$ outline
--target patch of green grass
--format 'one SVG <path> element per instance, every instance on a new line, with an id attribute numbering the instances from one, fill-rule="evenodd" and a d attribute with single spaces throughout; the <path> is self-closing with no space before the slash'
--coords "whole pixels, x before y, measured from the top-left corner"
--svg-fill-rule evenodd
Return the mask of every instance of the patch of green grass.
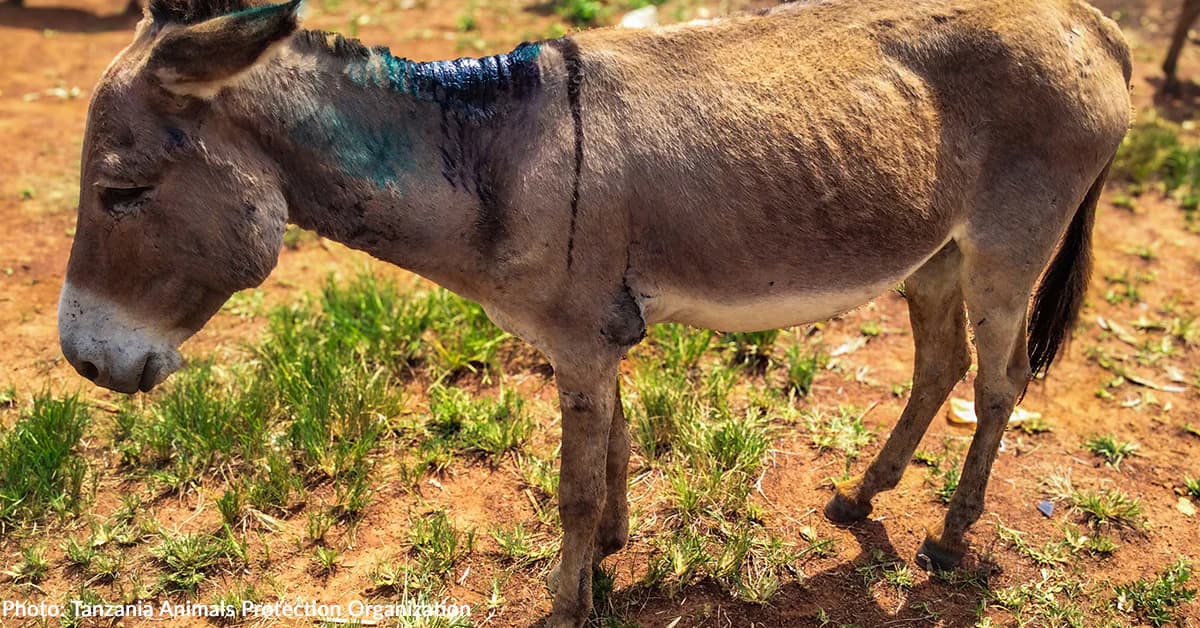
<path id="1" fill-rule="evenodd" d="M 885 583 L 898 590 L 908 590 L 913 586 L 915 579 L 912 572 L 904 561 L 895 556 L 889 556 L 879 549 L 873 549 L 868 558 L 855 564 L 855 570 L 868 586 L 880 582 Z"/>
<path id="2" fill-rule="evenodd" d="M 323 286 L 316 309 L 306 304 L 295 307 L 299 316 L 333 352 L 352 354 L 371 366 L 382 366 L 397 372 L 419 360 L 422 352 L 422 334 L 430 327 L 433 315 L 431 302 L 441 296 L 401 294 L 394 283 L 380 280 L 365 271 L 344 285 L 339 285 L 330 277 Z"/>
<path id="3" fill-rule="evenodd" d="M 426 429 L 434 442 L 461 452 L 476 453 L 494 462 L 504 455 L 519 450 L 532 434 L 536 425 L 524 408 L 524 401 L 511 389 L 503 389 L 498 400 L 472 399 L 461 389 L 435 385 L 429 389 L 430 417 L 426 424 Z"/>
<path id="4" fill-rule="evenodd" d="M 498 349 L 510 336 L 491 323 L 481 306 L 444 290 L 436 290 L 425 296 L 422 306 L 427 309 L 430 333 L 425 336 L 426 347 L 424 351 L 434 380 L 440 380 L 467 372 L 478 372 L 491 373 L 499 370 Z"/>
<path id="5" fill-rule="evenodd" d="M 291 512 L 305 492 L 303 478 L 295 472 L 291 461 L 285 453 L 277 450 L 271 450 L 262 458 L 256 462 L 256 468 L 245 477 L 245 501 L 258 510 L 272 515 L 281 515 Z M 338 479 L 345 479 L 345 474 Z"/>
<path id="6" fill-rule="evenodd" d="M 1157 627 L 1179 620 L 1179 607 L 1192 602 L 1196 597 L 1197 590 L 1186 586 L 1192 576 L 1192 564 L 1183 558 L 1170 565 L 1152 580 L 1145 579 L 1119 585 L 1114 588 L 1115 598 L 1113 604 L 1118 610 L 1148 622 Z"/>
<path id="7" fill-rule="evenodd" d="M 1139 194 L 1145 186 L 1155 182 L 1174 198 L 1185 212 L 1189 222 L 1194 220 L 1200 205 L 1200 147 L 1180 142 L 1178 126 L 1161 118 L 1154 111 L 1139 118 L 1127 134 L 1120 147 L 1113 165 L 1113 174 L 1135 184 L 1130 193 Z"/>
<path id="8" fill-rule="evenodd" d="M 173 536 L 163 535 L 161 542 L 150 550 L 151 555 L 157 559 L 163 568 L 163 573 L 159 582 L 160 588 L 165 591 L 177 591 L 194 592 L 210 571 L 221 562 L 237 554 L 236 548 L 232 548 L 233 540 L 212 535 L 196 533 Z"/>
<path id="9" fill-rule="evenodd" d="M 1181 149 L 1178 135 L 1179 131 L 1177 126 L 1152 112 L 1148 115 L 1141 116 L 1129 130 L 1118 149 L 1111 171 L 1113 178 L 1123 178 L 1135 183 L 1146 183 L 1162 175 L 1172 154 Z"/>
<path id="10" fill-rule="evenodd" d="M 1142 286 L 1154 280 L 1152 275 L 1140 273 L 1127 269 L 1120 274 L 1111 274 L 1105 275 L 1105 279 L 1111 286 L 1105 293 L 1104 298 L 1109 304 L 1116 305 L 1123 304 L 1135 305 L 1141 302 L 1143 298 L 1140 290 Z"/>
<path id="11" fill-rule="evenodd" d="M 287 441 L 302 469 L 311 476 L 337 479 L 364 473 L 367 453 L 375 446 L 386 428 L 385 420 L 398 414 L 403 405 L 402 391 L 392 383 L 384 366 L 372 364 L 373 358 L 368 358 L 364 344 L 353 341 L 354 333 L 337 331 L 353 326 L 329 323 L 340 319 L 334 315 L 327 318 L 295 307 L 271 312 L 267 337 L 257 350 L 264 378 L 270 384 L 274 405 L 283 416 L 292 419 L 286 430 Z"/>
<path id="12" fill-rule="evenodd" d="M 560 16 L 576 25 L 583 26 L 591 26 L 597 24 L 609 15 L 610 11 L 601 0 L 554 0 L 553 5 Z"/>
<path id="13" fill-rule="evenodd" d="M 394 602 L 401 605 L 430 606 L 445 600 L 446 585 L 424 574 L 416 572 L 407 565 L 391 561 L 377 561 L 370 570 L 369 577 L 377 589 L 383 592 L 391 592 L 397 598 Z M 393 624 L 401 628 L 468 628 L 474 625 L 470 616 L 449 616 L 427 617 L 419 615 L 402 616 L 396 618 L 397 623 Z"/>
<path id="14" fill-rule="evenodd" d="M 211 468 L 233 458 L 248 459 L 258 455 L 265 447 L 268 411 L 267 400 L 261 389 L 253 384 L 240 394 L 223 382 L 210 362 L 200 361 L 175 376 L 164 392 L 153 405 L 141 410 L 129 405 L 122 407 L 117 422 L 127 424 L 128 441 L 121 446 L 126 462 L 149 466 L 152 478 L 174 491 L 196 482 Z"/>
<path id="15" fill-rule="evenodd" d="M 1200 478 L 1196 478 L 1184 477 L 1183 485 L 1187 493 L 1193 498 L 1200 499 Z"/>
<path id="16" fill-rule="evenodd" d="M 811 390 L 816 376 L 825 366 L 828 358 L 819 352 L 806 352 L 801 345 L 793 345 L 786 350 L 785 359 L 788 389 L 801 397 L 807 396 Z"/>
<path id="17" fill-rule="evenodd" d="M 862 335 L 869 338 L 879 337 L 884 333 L 884 329 L 881 323 L 878 321 L 871 320 L 862 323 L 859 328 Z"/>
<path id="18" fill-rule="evenodd" d="M 323 546 L 317 546 L 314 551 L 313 558 L 315 574 L 322 577 L 329 576 L 336 571 L 341 559 L 341 555 L 336 549 Z"/>
<path id="19" fill-rule="evenodd" d="M 676 369 L 665 369 L 653 362 L 639 362 L 634 368 L 633 387 L 637 394 L 637 403 L 628 408 L 627 414 L 630 418 L 631 437 L 645 458 L 653 463 L 661 461 L 679 439 L 683 426 L 691 424 L 698 420 L 701 399 L 691 391 L 691 386 L 685 374 Z"/>
<path id="20" fill-rule="evenodd" d="M 10 384 L 1 388 L 0 389 L 0 408 L 10 408 L 16 406 L 18 399 L 18 394 L 15 385 Z"/>
<path id="21" fill-rule="evenodd" d="M 810 433 L 813 445 L 822 450 L 830 449 L 839 451 L 851 459 L 857 458 L 863 448 L 875 438 L 872 430 L 863 423 L 864 413 L 856 408 L 848 406 L 840 406 L 834 414 L 816 410 L 806 414 L 805 423 Z"/>
<path id="22" fill-rule="evenodd" d="M 650 341 L 658 350 L 663 364 L 671 371 L 689 371 L 697 366 L 701 358 L 710 347 L 714 336 L 712 331 L 691 328 L 681 324 L 669 323 L 652 326 L 649 334 Z"/>
<path id="23" fill-rule="evenodd" d="M 221 310 L 242 319 L 253 319 L 263 314 L 264 308 L 265 293 L 258 288 L 236 292 L 223 306 Z"/>
<path id="24" fill-rule="evenodd" d="M 235 617 L 229 617 L 217 618 L 220 623 L 236 624 L 240 620 L 245 619 L 242 608 L 246 602 L 256 603 L 262 601 L 263 597 L 253 584 L 241 583 L 233 587 L 222 591 L 213 597 L 210 605 L 235 609 Z"/>
<path id="25" fill-rule="evenodd" d="M 21 559 L 6 569 L 3 573 L 8 576 L 14 584 L 26 584 L 35 585 L 41 582 L 49 574 L 50 563 L 46 555 L 44 546 L 38 545 L 32 545 L 21 548 Z"/>
<path id="26" fill-rule="evenodd" d="M 518 471 L 522 481 L 525 485 L 536 490 L 543 499 L 551 499 L 557 495 L 559 483 L 559 473 L 554 467 L 553 461 L 530 455 L 524 455 L 518 458 Z"/>
<path id="27" fill-rule="evenodd" d="M 1039 547 L 1026 541 L 1022 532 L 1006 526 L 1001 523 L 997 523 L 997 531 L 1000 539 L 1041 567 L 1052 567 L 1070 562 L 1071 555 L 1071 547 L 1069 543 L 1062 541 L 1051 541 Z"/>
<path id="28" fill-rule="evenodd" d="M 464 12 L 459 15 L 456 20 L 457 29 L 461 32 L 470 32 L 478 29 L 479 23 L 477 13 L 477 8 L 473 2 L 469 2 Z"/>
<path id="29" fill-rule="evenodd" d="M 65 559 L 71 568 L 79 570 L 85 570 L 90 567 L 97 554 L 97 549 L 89 540 L 81 542 L 74 538 L 69 538 L 62 545 Z"/>
<path id="30" fill-rule="evenodd" d="M 773 348 L 780 334 L 780 329 L 754 332 L 736 332 L 723 334 L 720 339 L 721 343 L 730 350 L 730 363 L 736 365 L 743 365 L 751 369 L 760 370 L 764 369 L 770 360 Z"/>
<path id="31" fill-rule="evenodd" d="M 416 558 L 418 571 L 423 574 L 436 576 L 441 579 L 446 578 L 457 563 L 467 556 L 474 548 L 475 534 L 473 530 L 464 532 L 454 527 L 444 510 L 438 510 L 431 513 L 419 516 L 411 520 L 409 539 Z"/>
<path id="32" fill-rule="evenodd" d="M 766 531 L 761 525 L 746 521 L 710 528 L 698 520 L 667 535 L 654 538 L 656 554 L 645 580 L 646 584 L 662 587 L 671 595 L 693 582 L 710 577 L 740 600 L 757 603 L 767 603 L 778 590 L 781 576 L 795 573 L 793 566 L 799 557 L 794 548 Z"/>
<path id="33" fill-rule="evenodd" d="M 539 538 L 525 529 L 523 524 L 519 523 L 511 529 L 499 528 L 491 530 L 490 535 L 499 546 L 502 554 L 508 562 L 517 567 L 523 568 L 553 558 L 557 551 L 556 545 L 551 539 Z"/>
<path id="34" fill-rule="evenodd" d="M 768 427 L 762 417 L 752 412 L 723 416 L 717 420 L 689 425 L 687 431 L 674 446 L 677 456 L 667 468 L 666 472 L 675 506 L 685 516 L 703 511 L 714 513 L 741 513 L 745 511 L 748 495 L 769 447 Z"/>
<path id="35" fill-rule="evenodd" d="M 1121 441 L 1113 435 L 1095 435 L 1084 442 L 1084 448 L 1096 455 L 1102 457 L 1109 466 L 1119 469 L 1121 462 L 1128 457 L 1134 455 L 1139 447 L 1136 443 Z"/>
<path id="36" fill-rule="evenodd" d="M 683 367 L 686 361 L 676 361 L 673 368 L 654 358 L 638 357 L 630 390 L 637 398 L 628 405 L 633 437 L 652 464 L 649 472 L 663 476 L 667 487 L 664 504 L 669 510 L 666 528 L 650 539 L 655 551 L 644 584 L 673 593 L 697 579 L 710 578 L 738 599 L 763 604 L 777 592 L 783 578 L 797 574 L 793 567 L 801 552 L 763 529 L 761 509 L 749 499 L 769 452 L 772 428 L 767 417 L 782 397 L 772 400 L 762 395 L 744 405 L 731 399 L 731 392 L 741 376 L 741 368 L 722 362 L 709 364 L 704 370 Z M 814 550 L 804 550 L 813 555 L 826 546 L 823 542 Z"/>
<path id="37" fill-rule="evenodd" d="M 305 534 L 305 539 L 308 543 L 313 544 L 321 543 L 337 521 L 330 513 L 318 510 L 306 513 Z"/>
<path id="38" fill-rule="evenodd" d="M 118 550 L 112 551 L 97 552 L 85 572 L 90 577 L 88 582 L 107 583 L 116 581 L 125 567 L 127 554 Z"/>
<path id="39" fill-rule="evenodd" d="M 1017 427 L 1026 434 L 1031 436 L 1043 433 L 1047 433 L 1053 431 L 1053 426 L 1043 416 L 1035 416 L 1019 423 Z"/>
<path id="40" fill-rule="evenodd" d="M 38 519 L 48 511 L 63 514 L 77 510 L 83 497 L 83 485 L 88 468 L 84 458 L 75 450 L 92 418 L 84 401 L 75 396 L 56 397 L 43 393 L 34 396 L 32 405 L 22 410 L 13 426 L 4 432 L 0 441 L 0 531 Z"/>
<path id="41" fill-rule="evenodd" d="M 946 469 L 937 469 L 935 474 L 940 483 L 935 488 L 934 493 L 938 500 L 944 504 L 949 504 L 958 486 L 961 475 L 961 467 L 957 460 Z"/>
<path id="42" fill-rule="evenodd" d="M 1076 628 L 1086 628 L 1085 609 L 1080 606 L 1079 600 L 1084 599 L 1084 585 L 1081 579 L 1057 569 L 1043 568 L 1039 580 L 991 591 L 988 604 L 1005 609 L 1012 613 L 1017 625 L 1054 626 Z"/>
<path id="43" fill-rule="evenodd" d="M 1143 510 L 1140 501 L 1118 490 L 1109 489 L 1101 491 L 1075 491 L 1071 496 L 1072 505 L 1086 517 L 1089 522 L 1097 525 L 1118 527 L 1139 528 L 1144 525 Z"/>

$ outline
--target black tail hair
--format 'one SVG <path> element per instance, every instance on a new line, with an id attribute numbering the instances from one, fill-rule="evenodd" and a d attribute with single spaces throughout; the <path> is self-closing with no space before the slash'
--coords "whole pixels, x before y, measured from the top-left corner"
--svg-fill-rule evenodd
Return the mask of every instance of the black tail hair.
<path id="1" fill-rule="evenodd" d="M 1097 204 L 1111 166 L 1111 159 L 1093 184 L 1076 212 L 1057 252 L 1044 274 L 1034 297 L 1029 319 L 1028 334 L 1028 347 L 1030 367 L 1034 376 L 1047 373 L 1062 346 L 1069 340 L 1072 329 L 1078 317 L 1088 287 L 1092 266 L 1092 234 Z"/>

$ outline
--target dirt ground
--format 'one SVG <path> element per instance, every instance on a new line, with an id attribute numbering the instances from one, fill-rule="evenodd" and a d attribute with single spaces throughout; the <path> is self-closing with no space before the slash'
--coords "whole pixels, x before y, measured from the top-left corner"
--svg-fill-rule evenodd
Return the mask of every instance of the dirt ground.
<path id="1" fill-rule="evenodd" d="M 1079 522 L 1063 508 L 1047 519 L 1034 508 L 1048 493 L 1042 482 L 1054 474 L 1069 474 L 1077 484 L 1115 487 L 1142 501 L 1149 524 L 1144 530 L 1115 533 L 1120 549 L 1110 557 L 1083 559 L 1082 571 L 1092 584 L 1148 578 L 1178 557 L 1200 558 L 1200 518 L 1179 511 L 1182 477 L 1200 477 L 1200 439 L 1183 428 L 1200 424 L 1200 348 L 1180 343 L 1161 362 L 1131 367 L 1145 380 L 1165 384 L 1181 373 L 1183 392 L 1162 391 L 1128 382 L 1098 394 L 1115 376 L 1095 358 L 1099 353 L 1130 354 L 1133 347 L 1097 324 L 1100 317 L 1131 329 L 1138 342 L 1159 340 L 1161 333 L 1133 329 L 1138 318 L 1161 319 L 1166 307 L 1182 318 L 1200 315 L 1200 240 L 1173 201 L 1148 193 L 1130 209 L 1111 205 L 1121 186 L 1113 183 L 1101 205 L 1096 232 L 1096 271 L 1090 297 L 1072 344 L 1047 381 L 1032 385 L 1023 407 L 1043 413 L 1054 430 L 1035 436 L 1010 431 L 994 471 L 985 514 L 971 535 L 972 561 L 992 568 L 991 588 L 1039 582 L 1041 569 L 998 537 L 997 522 L 1040 540 L 1053 539 L 1063 521 Z M 103 69 L 129 39 L 133 23 L 118 0 L 30 0 L 26 9 L 0 3 L 0 343 L 0 385 L 14 384 L 23 396 L 39 390 L 76 391 L 101 403 L 114 401 L 112 394 L 85 386 L 59 353 L 54 310 L 71 242 L 78 187 L 79 155 L 89 94 Z M 625 620 L 649 626 L 677 626 L 819 625 L 822 609 L 837 623 L 871 626 L 973 623 L 981 595 L 916 574 L 916 584 L 906 593 L 865 585 L 852 566 L 856 558 L 877 548 L 908 560 L 942 510 L 930 496 L 926 472 L 914 464 L 898 489 L 877 499 L 873 522 L 849 530 L 831 526 L 820 515 L 834 469 L 801 436 L 778 438 L 760 490 L 768 525 L 793 539 L 806 527 L 836 541 L 837 555 L 806 563 L 804 582 L 787 583 L 768 605 L 742 604 L 707 583 L 691 586 L 673 598 L 655 595 Z M 506 51 L 518 42 L 546 36 L 558 18 L 538 1 L 475 1 L 482 25 L 465 36 L 456 23 L 468 0 L 416 2 L 347 0 L 313 7 L 306 25 L 354 32 L 368 44 L 389 43 L 395 52 L 420 60 Z M 891 383 L 908 381 L 912 351 L 903 299 L 893 293 L 826 326 L 830 338 L 855 338 L 863 322 L 878 321 L 887 331 L 841 359 L 849 376 L 820 378 L 812 398 L 824 405 L 876 406 L 866 420 L 884 435 L 905 402 L 892 393 Z M 404 535 L 412 500 L 385 487 L 369 511 L 346 567 L 326 581 L 281 558 L 270 576 L 277 590 L 289 596 L 335 597 L 360 593 L 367 587 L 363 572 L 373 553 Z M 449 506 L 456 521 L 482 523 L 533 518 L 510 473 L 469 466 L 428 491 L 424 500 Z M 366 265 L 384 275 L 407 276 L 332 243 L 306 238 L 297 250 L 286 250 L 263 291 L 266 305 L 284 303 L 315 287 L 330 273 L 351 274 Z M 1177 2 L 1107 0 L 1100 8 L 1118 16 L 1135 49 L 1134 101 L 1139 108 L 1153 107 L 1160 59 Z M 254 337 L 262 323 L 226 311 L 183 348 L 187 354 L 238 360 L 240 343 Z M 549 611 L 548 597 L 538 579 L 518 575 L 507 582 L 506 603 L 476 624 L 528 625 Z M 1114 470 L 1083 449 L 1081 442 L 1101 432 L 1140 444 L 1139 453 Z M 650 549 L 636 539 L 616 560 L 618 594 L 641 574 Z M 36 591 L 0 584 L 2 597 L 61 598 L 69 583 L 54 574 Z M 1200 86 L 1187 84 L 1183 97 L 1159 102 L 1164 115 L 1183 123 L 1192 117 Z M 543 401 L 543 425 L 552 426 L 553 383 L 533 372 L 522 387 Z M 155 505 L 164 524 L 199 511 L 198 496 Z M 964 442 L 970 432 L 949 423 L 937 417 L 923 447 L 945 441 Z M 1136 302 L 1110 303 L 1105 294 L 1125 286 L 1108 278 L 1144 275 Z M 465 578 L 455 593 L 475 603 L 489 596 L 489 581 L 481 575 Z M 1182 59 L 1180 76 L 1200 79 L 1200 46 L 1191 46 Z M 0 538 L 3 562 L 15 561 L 17 544 Z M 714 2 L 706 8 L 715 14 L 746 3 Z M 1189 626 L 1200 621 L 1200 610 L 1193 606 L 1182 611 Z M 988 612 L 998 624 L 1016 623 L 1012 615 Z M 970 399 L 970 376 L 954 393 Z M 632 488 L 635 508 L 642 486 Z"/>

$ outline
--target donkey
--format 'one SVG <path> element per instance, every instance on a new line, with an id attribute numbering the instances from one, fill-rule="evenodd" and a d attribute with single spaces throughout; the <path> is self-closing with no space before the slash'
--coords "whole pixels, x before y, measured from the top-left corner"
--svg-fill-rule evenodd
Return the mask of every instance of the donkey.
<path id="1" fill-rule="evenodd" d="M 1169 93 L 1177 93 L 1180 87 L 1177 77 L 1177 70 L 1178 58 L 1187 39 L 1192 26 L 1200 15 L 1200 0 L 1182 0 L 1181 10 L 1167 55 L 1162 66 L 1164 74 L 1163 91 Z"/>
<path id="2" fill-rule="evenodd" d="M 944 522 L 931 527 L 917 557 L 926 568 L 952 568 L 966 552 L 965 532 L 982 514 L 986 484 L 1009 415 L 1033 375 L 1048 369 L 1071 331 L 1089 280 L 1092 220 L 1108 167 L 1129 122 L 1130 53 L 1115 25 L 1080 0 L 848 0 L 787 4 L 760 13 L 648 30 L 594 30 L 484 58 L 418 63 L 328 33 L 298 30 L 297 1 L 253 7 L 242 0 L 153 0 L 129 47 L 117 56 L 94 91 L 83 150 L 78 224 L 58 311 L 63 353 L 82 376 L 118 392 L 149 391 L 182 364 L 177 347 L 200 328 L 235 291 L 262 283 L 276 262 L 285 223 L 292 222 L 415 272 L 481 303 L 496 324 L 533 344 L 549 358 L 559 390 L 563 439 L 559 505 L 564 533 L 549 626 L 579 626 L 590 612 L 592 568 L 628 540 L 626 476 L 631 444 L 618 393 L 618 364 L 651 324 L 668 320 L 723 330 L 759 330 L 818 321 L 852 309 L 903 281 L 915 340 L 914 389 L 892 435 L 864 475 L 838 485 L 824 514 L 845 525 L 867 517 L 875 495 L 896 485 L 928 424 L 971 363 L 966 324 L 969 310 L 978 358 L 975 398 L 980 421 Z"/>

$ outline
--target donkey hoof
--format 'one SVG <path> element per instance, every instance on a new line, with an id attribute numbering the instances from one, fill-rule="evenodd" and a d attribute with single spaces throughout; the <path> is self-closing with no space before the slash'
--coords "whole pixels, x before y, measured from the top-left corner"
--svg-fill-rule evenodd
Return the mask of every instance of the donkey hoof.
<path id="1" fill-rule="evenodd" d="M 839 492 L 832 497 L 824 508 L 824 515 L 830 521 L 836 524 L 847 525 L 862 521 L 871 513 L 872 507 L 870 503 L 860 504 L 853 502 L 846 498 Z"/>
<path id="2" fill-rule="evenodd" d="M 555 565 L 547 576 L 547 586 L 551 592 L 557 592 L 560 581 L 561 562 Z"/>
<path id="3" fill-rule="evenodd" d="M 950 571 L 958 567 L 962 560 L 964 552 L 946 548 L 932 538 L 927 537 L 918 550 L 914 561 L 924 570 L 930 572 L 937 572 Z"/>

